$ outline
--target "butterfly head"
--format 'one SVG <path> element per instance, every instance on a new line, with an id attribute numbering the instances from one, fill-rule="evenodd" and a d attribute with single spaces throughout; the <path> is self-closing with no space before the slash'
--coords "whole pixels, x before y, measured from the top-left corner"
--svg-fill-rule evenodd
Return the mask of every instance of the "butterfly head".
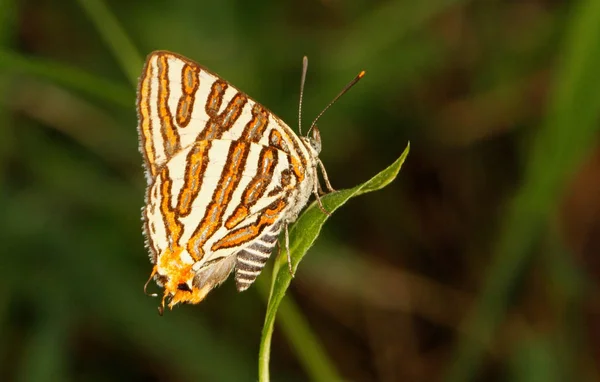
<path id="1" fill-rule="evenodd" d="M 320 133 L 318 128 L 315 124 L 309 132 L 308 136 L 301 137 L 302 141 L 312 150 L 314 155 L 317 156 L 320 152 L 322 147 Z"/>

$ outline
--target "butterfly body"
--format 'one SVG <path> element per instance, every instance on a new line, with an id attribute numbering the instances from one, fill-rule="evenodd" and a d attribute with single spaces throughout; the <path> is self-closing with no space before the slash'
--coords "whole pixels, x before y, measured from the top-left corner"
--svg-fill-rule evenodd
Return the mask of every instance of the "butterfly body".
<path id="1" fill-rule="evenodd" d="M 246 290 L 260 273 L 275 245 L 280 232 L 295 220 L 318 186 L 317 170 L 320 141 L 317 129 L 312 137 L 298 137 L 293 130 L 267 109 L 222 79 L 191 60 L 170 52 L 156 51 L 148 56 L 138 87 L 138 107 L 140 150 L 143 154 L 148 185 L 143 213 L 144 228 L 151 261 L 154 265 L 152 276 L 164 290 L 163 301 L 171 307 L 178 303 L 198 303 L 216 286 L 225 280 L 234 269 L 237 289 Z"/>

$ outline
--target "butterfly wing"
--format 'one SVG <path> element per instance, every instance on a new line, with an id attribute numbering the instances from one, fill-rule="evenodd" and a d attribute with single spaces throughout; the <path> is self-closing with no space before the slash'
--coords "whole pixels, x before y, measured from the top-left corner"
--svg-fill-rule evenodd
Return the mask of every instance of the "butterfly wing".
<path id="1" fill-rule="evenodd" d="M 237 290 L 243 290 L 250 286 L 262 269 L 274 247 L 279 233 L 288 216 L 288 212 L 298 201 L 299 187 L 291 169 L 291 157 L 283 151 L 271 147 L 242 141 L 216 140 L 204 140 L 179 151 L 162 167 L 151 188 L 148 205 L 144 210 L 148 233 L 148 242 L 156 272 L 167 293 L 173 297 L 172 302 L 199 302 L 208 291 L 225 280 L 235 266 Z M 189 291 L 182 291 L 182 285 L 186 285 Z M 202 168 L 204 162 L 209 164 Z"/>
<path id="2" fill-rule="evenodd" d="M 240 140 L 269 145 L 269 131 L 275 127 L 284 134 L 293 151 L 305 164 L 310 154 L 288 126 L 267 109 L 221 78 L 198 64 L 182 56 L 166 51 L 157 51 L 149 54 L 139 81 L 137 104 L 139 125 L 140 149 L 143 155 L 149 183 L 158 174 L 159 170 L 175 153 L 197 141 L 217 139 Z"/>
<path id="3" fill-rule="evenodd" d="M 292 197 L 295 190 L 294 178 L 290 176 L 290 157 L 282 151 L 266 146 L 241 141 L 214 140 L 198 142 L 180 151 L 163 166 L 150 189 L 148 204 L 144 210 L 144 218 L 147 222 L 154 263 L 157 256 L 173 246 L 185 247 L 186 251 L 194 262 L 209 262 L 218 257 L 223 257 L 235 252 L 243 243 L 255 239 L 268 225 L 272 225 L 278 218 L 265 218 L 268 210 L 278 211 L 277 217 L 287 204 L 286 198 Z M 265 216 L 262 223 L 255 227 L 257 234 L 241 235 L 237 230 L 261 216 Z"/>
<path id="4" fill-rule="evenodd" d="M 179 302 L 198 302 L 215 286 L 225 280 L 235 266 L 238 290 L 244 290 L 254 281 L 272 250 L 283 224 L 291 219 L 307 201 L 314 181 L 307 170 L 312 160 L 310 151 L 284 122 L 266 109 L 216 75 L 190 60 L 170 52 L 158 51 L 149 55 L 141 77 L 138 92 L 138 106 L 140 145 L 144 157 L 149 186 L 144 214 L 146 235 L 157 282 L 165 288 L 165 297 L 171 297 L 170 307 Z"/>

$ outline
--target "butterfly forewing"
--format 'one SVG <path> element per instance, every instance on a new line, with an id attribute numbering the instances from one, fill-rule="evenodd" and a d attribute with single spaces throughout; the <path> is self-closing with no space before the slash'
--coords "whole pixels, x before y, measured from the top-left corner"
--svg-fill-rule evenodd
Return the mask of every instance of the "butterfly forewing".
<path id="1" fill-rule="evenodd" d="M 283 225 L 293 221 L 310 196 L 315 182 L 313 171 L 316 155 L 293 131 L 271 112 L 225 81 L 192 61 L 170 52 L 159 51 L 149 55 L 138 87 L 138 105 L 140 149 L 144 157 L 149 186 L 144 211 L 145 230 L 154 267 L 153 274 L 159 284 L 165 288 L 164 297 L 171 299 L 169 307 L 179 302 L 198 302 L 215 286 L 225 280 L 234 268 L 238 290 L 245 290 L 258 275 L 272 251 Z"/>
<path id="2" fill-rule="evenodd" d="M 140 143 L 150 177 L 155 177 L 158 168 L 168 161 L 173 154 L 196 141 L 208 139 L 245 140 L 269 146 L 269 132 L 276 128 L 284 137 L 292 152 L 306 165 L 310 154 L 290 128 L 266 108 L 256 102 L 227 82 L 191 60 L 171 52 L 159 51 L 151 54 L 147 59 L 138 88 L 138 107 Z"/>

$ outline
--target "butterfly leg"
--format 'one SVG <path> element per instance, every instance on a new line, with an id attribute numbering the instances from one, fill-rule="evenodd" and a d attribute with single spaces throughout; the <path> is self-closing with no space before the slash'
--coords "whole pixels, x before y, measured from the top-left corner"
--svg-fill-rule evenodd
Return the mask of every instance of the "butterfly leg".
<path id="1" fill-rule="evenodd" d="M 318 160 L 318 164 L 322 172 L 326 187 L 329 192 L 334 192 L 336 191 L 331 185 L 324 166 L 321 160 L 319 158 Z"/>
<path id="2" fill-rule="evenodd" d="M 316 167 L 313 168 L 315 181 L 314 184 L 313 192 L 315 196 L 318 203 L 319 207 L 323 213 L 324 213 L 328 216 L 331 216 L 331 213 L 325 209 L 322 203 L 319 193 L 319 188 L 318 175 Z"/>
<path id="3" fill-rule="evenodd" d="M 321 186 L 320 182 L 316 182 L 318 183 L 318 194 L 321 195 L 325 195 L 326 193 Z"/>
<path id="4" fill-rule="evenodd" d="M 288 226 L 289 225 L 285 224 L 285 245 L 287 253 L 288 266 L 291 277 L 294 277 L 294 273 L 292 263 L 290 250 L 289 245 L 289 237 Z"/>

